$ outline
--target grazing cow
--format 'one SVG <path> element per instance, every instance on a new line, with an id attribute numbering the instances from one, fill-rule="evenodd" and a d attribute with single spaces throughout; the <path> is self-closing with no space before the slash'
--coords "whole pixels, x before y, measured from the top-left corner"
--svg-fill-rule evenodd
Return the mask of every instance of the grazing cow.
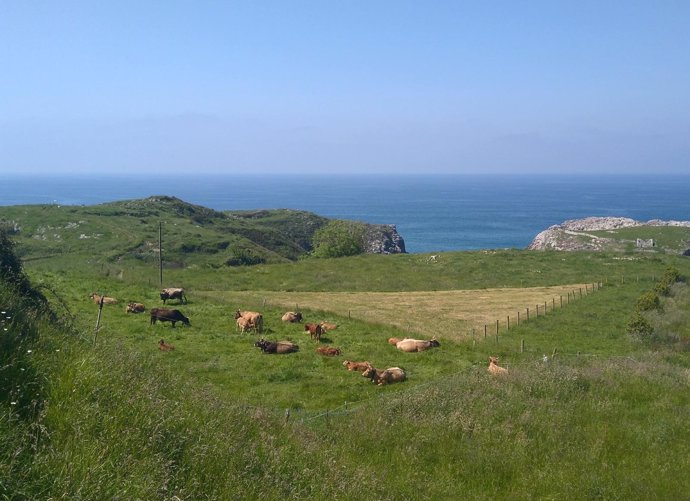
<path id="1" fill-rule="evenodd" d="M 498 357 L 489 356 L 489 361 L 488 372 L 494 375 L 505 375 L 508 373 L 507 369 L 498 365 Z"/>
<path id="2" fill-rule="evenodd" d="M 167 343 L 163 340 L 165 339 L 160 339 L 159 344 L 159 350 L 164 351 L 171 351 L 175 349 L 175 346 Z"/>
<path id="3" fill-rule="evenodd" d="M 434 336 L 431 340 L 419 340 L 407 338 L 402 340 L 396 343 L 396 347 L 400 350 L 406 352 L 419 352 L 427 350 L 431 348 L 441 346 Z"/>
<path id="4" fill-rule="evenodd" d="M 306 323 L 304 326 L 304 330 L 309 331 L 310 339 L 315 339 L 320 342 L 321 336 L 323 332 L 321 325 L 312 323 Z"/>
<path id="5" fill-rule="evenodd" d="M 341 355 L 341 350 L 338 348 L 328 347 L 324 346 L 320 346 L 316 348 L 316 352 L 322 355 L 327 356 L 337 356 Z"/>
<path id="6" fill-rule="evenodd" d="M 126 313 L 143 313 L 145 310 L 145 305 L 141 303 L 137 303 L 131 302 L 127 304 L 126 309 Z"/>
<path id="7" fill-rule="evenodd" d="M 112 297 L 104 296 L 103 296 L 94 292 L 89 296 L 93 301 L 97 305 L 101 303 L 101 299 L 103 304 L 117 304 L 118 300 Z"/>
<path id="8" fill-rule="evenodd" d="M 172 299 L 177 299 L 181 303 L 186 303 L 187 299 L 183 288 L 165 288 L 161 290 L 160 295 L 161 301 L 162 299 L 165 305 L 167 300 Z"/>
<path id="9" fill-rule="evenodd" d="M 348 360 L 344 360 L 343 364 L 347 369 L 349 371 L 356 371 L 361 372 L 366 370 L 372 367 L 370 362 L 366 361 L 358 362 Z"/>
<path id="10" fill-rule="evenodd" d="M 321 321 L 319 325 L 321 326 L 323 332 L 333 330 L 337 328 L 337 324 L 331 323 L 325 321 Z"/>
<path id="11" fill-rule="evenodd" d="M 254 346 L 260 348 L 264 353 L 277 354 L 283 354 L 295 352 L 299 350 L 299 346 L 289 341 L 281 341 L 277 342 L 267 341 L 262 338 L 259 341 L 255 342 Z"/>
<path id="12" fill-rule="evenodd" d="M 179 321 L 188 326 L 191 326 L 189 319 L 185 316 L 177 309 L 155 308 L 151 308 L 150 313 L 150 324 L 152 325 L 159 321 L 164 322 L 169 321 L 172 323 L 172 327 L 175 328 L 175 323 Z"/>
<path id="13" fill-rule="evenodd" d="M 383 370 L 378 370 L 371 366 L 362 373 L 362 376 L 367 377 L 375 384 L 379 385 L 379 386 L 391 383 L 404 381 L 406 377 L 404 370 L 398 367 L 394 367 Z"/>
<path id="14" fill-rule="evenodd" d="M 234 315 L 236 321 L 241 318 L 246 318 L 247 322 L 243 331 L 240 325 L 239 320 L 236 327 L 242 332 L 245 330 L 253 329 L 259 332 L 263 332 L 263 315 L 257 312 L 245 311 L 237 310 Z"/>
<path id="15" fill-rule="evenodd" d="M 303 317 L 301 312 L 293 312 L 289 311 L 284 314 L 281 318 L 282 321 L 292 323 L 297 323 L 302 322 L 303 318 Z"/>
<path id="16" fill-rule="evenodd" d="M 392 345 L 396 345 L 397 343 L 401 341 L 401 339 L 396 337 L 392 337 L 388 339 L 388 343 Z"/>

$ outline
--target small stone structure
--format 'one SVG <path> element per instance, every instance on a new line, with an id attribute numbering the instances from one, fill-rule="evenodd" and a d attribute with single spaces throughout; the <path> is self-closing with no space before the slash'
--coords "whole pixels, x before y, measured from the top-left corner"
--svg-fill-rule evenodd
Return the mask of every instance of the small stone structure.
<path id="1" fill-rule="evenodd" d="M 649 248 L 653 248 L 655 247 L 655 243 L 654 239 L 643 239 L 637 238 L 636 241 L 636 247 L 644 249 Z"/>

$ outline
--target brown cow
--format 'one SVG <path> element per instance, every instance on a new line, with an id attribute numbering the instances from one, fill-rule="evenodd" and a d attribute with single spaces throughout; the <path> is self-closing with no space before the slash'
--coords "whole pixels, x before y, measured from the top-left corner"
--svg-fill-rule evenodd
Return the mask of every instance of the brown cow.
<path id="1" fill-rule="evenodd" d="M 307 323 L 303 325 L 305 331 L 309 331 L 310 335 L 310 339 L 315 339 L 320 342 L 321 336 L 323 332 L 321 325 L 312 323 Z"/>
<path id="2" fill-rule="evenodd" d="M 324 346 L 320 346 L 316 348 L 316 352 L 322 355 L 327 356 L 337 356 L 341 355 L 341 350 L 338 348 L 328 347 Z"/>
<path id="3" fill-rule="evenodd" d="M 185 316 L 177 309 L 155 308 L 151 308 L 150 313 L 150 324 L 152 325 L 159 321 L 163 322 L 168 321 L 172 322 L 172 327 L 175 328 L 175 323 L 179 321 L 188 326 L 191 326 L 189 319 Z"/>
<path id="4" fill-rule="evenodd" d="M 388 343 L 392 345 L 396 345 L 397 343 L 401 341 L 401 339 L 396 337 L 392 337 L 388 339 Z"/>
<path id="5" fill-rule="evenodd" d="M 358 362 L 348 360 L 344 360 L 343 364 L 347 369 L 349 371 L 356 371 L 361 372 L 366 370 L 372 367 L 370 362 L 366 361 Z"/>
<path id="6" fill-rule="evenodd" d="M 299 346 L 289 341 L 282 341 L 276 342 L 266 341 L 263 338 L 256 342 L 254 346 L 260 348 L 264 353 L 283 354 L 295 352 L 299 350 Z"/>
<path id="7" fill-rule="evenodd" d="M 396 347 L 400 350 L 406 352 L 419 352 L 427 350 L 431 348 L 441 346 L 434 336 L 431 340 L 418 340 L 414 339 L 406 338 L 396 343 Z"/>
<path id="8" fill-rule="evenodd" d="M 263 332 L 263 317 L 261 313 L 249 311 L 245 311 L 237 310 L 234 315 L 235 319 L 243 318 L 247 319 L 248 323 L 246 325 L 245 330 L 253 329 L 259 332 Z M 237 327 L 241 331 L 241 327 L 238 321 Z"/>
<path id="9" fill-rule="evenodd" d="M 282 321 L 287 322 L 294 323 L 298 323 L 302 321 L 303 317 L 301 312 L 293 312 L 289 311 L 284 314 L 281 318 Z"/>
<path id="10" fill-rule="evenodd" d="M 321 326 L 324 332 L 336 329 L 337 328 L 337 324 L 331 323 L 325 321 L 321 321 L 319 325 Z"/>
<path id="11" fill-rule="evenodd" d="M 117 304 L 118 300 L 112 297 L 104 296 L 103 296 L 94 292 L 92 293 L 88 296 L 92 299 L 95 304 L 100 304 L 102 299 L 103 304 Z"/>
<path id="12" fill-rule="evenodd" d="M 368 367 L 362 374 L 362 376 L 367 377 L 374 383 L 380 386 L 391 383 L 404 381 L 406 377 L 404 370 L 398 367 L 394 367 L 383 370 L 376 369 L 373 367 Z"/>
<path id="13" fill-rule="evenodd" d="M 143 313 L 145 310 L 145 305 L 141 303 L 137 303 L 131 302 L 127 304 L 126 309 L 126 313 Z"/>
<path id="14" fill-rule="evenodd" d="M 489 360 L 488 372 L 494 375 L 505 375 L 508 373 L 507 369 L 498 365 L 499 358 L 491 356 L 490 355 Z"/>
<path id="15" fill-rule="evenodd" d="M 180 303 L 186 303 L 187 299 L 183 288 L 165 288 L 161 290 L 160 295 L 161 301 L 162 299 L 165 304 L 168 299 L 178 299 Z"/>

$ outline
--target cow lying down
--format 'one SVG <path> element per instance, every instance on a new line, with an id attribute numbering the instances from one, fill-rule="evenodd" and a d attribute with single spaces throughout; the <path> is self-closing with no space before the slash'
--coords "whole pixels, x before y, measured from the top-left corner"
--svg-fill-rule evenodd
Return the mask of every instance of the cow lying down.
<path id="1" fill-rule="evenodd" d="M 262 338 L 259 341 L 255 342 L 254 346 L 259 348 L 265 353 L 283 354 L 295 352 L 299 350 L 299 346 L 289 341 L 281 341 L 277 342 L 267 341 Z"/>
<path id="2" fill-rule="evenodd" d="M 374 383 L 380 386 L 391 383 L 404 381 L 406 377 L 404 370 L 398 367 L 394 367 L 383 370 L 380 370 L 370 366 L 362 374 L 362 376 L 367 377 Z"/>
<path id="3" fill-rule="evenodd" d="M 185 316 L 177 309 L 155 308 L 151 308 L 150 313 L 150 324 L 152 325 L 159 321 L 164 322 L 168 321 L 172 323 L 172 327 L 175 327 L 176 322 L 181 322 L 189 327 L 191 325 L 189 319 Z"/>
<path id="4" fill-rule="evenodd" d="M 397 349 L 406 352 L 419 352 L 427 350 L 434 347 L 439 347 L 441 343 L 439 343 L 434 336 L 431 340 L 419 340 L 407 338 L 397 342 L 396 345 Z"/>

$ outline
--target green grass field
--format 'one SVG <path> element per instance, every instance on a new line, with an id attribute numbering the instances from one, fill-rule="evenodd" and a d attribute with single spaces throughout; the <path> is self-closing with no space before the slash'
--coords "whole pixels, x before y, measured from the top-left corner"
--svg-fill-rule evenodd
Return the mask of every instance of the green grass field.
<path id="1" fill-rule="evenodd" d="M 189 303 L 175 306 L 191 319 L 192 327 L 149 324 L 148 314 L 125 314 L 128 300 L 161 307 L 156 264 L 125 256 L 113 261 L 114 251 L 88 257 L 84 250 L 24 261 L 33 285 L 46 296 L 54 318 L 4 280 L 0 289 L 1 322 L 0 495 L 5 499 L 393 499 L 684 499 L 690 491 L 690 436 L 686 430 L 690 403 L 690 290 L 683 280 L 660 299 L 664 309 L 644 313 L 655 331 L 644 340 L 627 334 L 627 326 L 639 297 L 652 289 L 669 266 L 690 277 L 690 259 L 658 253 L 566 253 L 511 250 L 443 253 L 434 264 L 423 255 L 371 256 L 299 261 L 238 268 L 213 268 L 199 263 L 164 269 L 164 284 L 185 286 Z M 232 315 L 237 308 L 259 310 L 264 314 L 266 339 L 289 339 L 301 345 L 298 354 L 265 355 L 252 345 L 258 335 L 237 333 Z M 322 343 L 343 349 L 343 357 L 321 357 L 301 325 L 280 322 L 282 312 L 298 307 L 309 321 L 329 320 L 339 326 L 325 335 Z M 406 382 L 379 387 L 341 365 L 344 358 L 371 361 L 376 367 L 402 366 L 408 374 Z M 385 340 L 410 335 L 420 338 L 438 337 L 442 346 L 422 353 L 401 353 Z M 547 312 L 507 327 L 504 316 L 547 301 Z M 97 333 L 98 307 L 87 297 L 94 290 L 119 298 L 120 304 L 103 308 Z M 486 371 L 488 356 L 498 356 L 509 375 L 497 379 Z M 156 349 L 161 337 L 176 347 L 167 354 Z M 602 285 L 580 295 L 579 288 L 595 283 Z M 572 292 L 562 308 L 558 297 Z M 492 319 L 500 319 L 498 338 Z M 486 339 L 482 326 L 490 320 Z"/>

